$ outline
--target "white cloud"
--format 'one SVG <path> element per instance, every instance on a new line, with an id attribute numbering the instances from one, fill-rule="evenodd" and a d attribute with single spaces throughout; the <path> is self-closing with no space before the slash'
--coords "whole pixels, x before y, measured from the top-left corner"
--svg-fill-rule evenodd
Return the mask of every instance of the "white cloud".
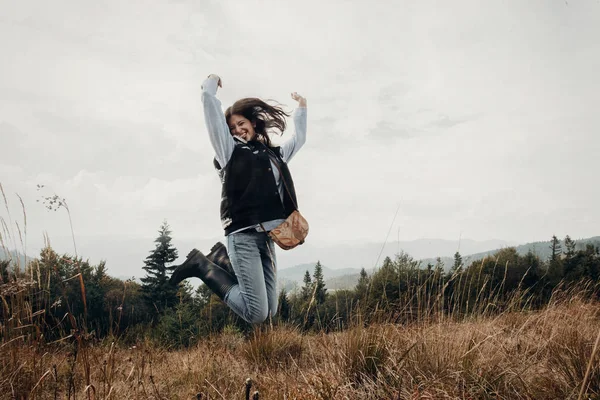
<path id="1" fill-rule="evenodd" d="M 536 3 L 513 1 L 498 3 L 463 1 L 445 5 L 432 2 L 344 2 L 214 1 L 154 1 L 151 6 L 119 2 L 30 4 L 1 1 L 0 46 L 7 62 L 0 64 L 0 136 L 2 184 L 25 198 L 33 236 L 45 230 L 69 232 L 62 214 L 45 212 L 35 201 L 40 195 L 34 185 L 41 182 L 70 202 L 78 235 L 107 234 L 116 230 L 127 236 L 152 235 L 165 217 L 173 224 L 176 234 L 188 238 L 221 236 L 218 210 L 219 182 L 212 166 L 213 153 L 205 132 L 200 99 L 200 83 L 210 73 L 220 73 L 225 86 L 218 93 L 225 107 L 244 95 L 273 98 L 291 107 L 290 91 L 298 91 L 309 99 L 309 141 L 291 164 L 303 211 L 311 218 L 311 237 L 316 241 L 377 240 L 386 234 L 397 206 L 401 204 L 397 223 L 403 239 L 419 237 L 457 238 L 458 234 L 479 239 L 540 240 L 554 233 L 588 237 L 597 233 L 599 192 L 593 183 L 600 143 L 595 109 L 600 61 L 595 39 L 600 33 L 596 20 L 600 7 L 596 2 Z"/>

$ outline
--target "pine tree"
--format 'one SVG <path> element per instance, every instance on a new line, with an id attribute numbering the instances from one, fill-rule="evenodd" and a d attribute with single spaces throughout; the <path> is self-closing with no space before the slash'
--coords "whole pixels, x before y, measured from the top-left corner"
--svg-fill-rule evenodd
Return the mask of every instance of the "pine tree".
<path id="1" fill-rule="evenodd" d="M 551 262 L 555 261 L 559 258 L 562 253 L 562 250 L 560 240 L 554 235 L 553 235 L 550 246 L 551 252 L 550 260 Z"/>
<path id="2" fill-rule="evenodd" d="M 311 298 L 313 289 L 312 282 L 310 274 L 308 270 L 306 270 L 303 280 L 304 285 L 301 289 L 301 297 L 303 301 L 307 301 Z"/>
<path id="3" fill-rule="evenodd" d="M 564 276 L 563 263 L 561 257 L 562 252 L 560 240 L 554 235 L 553 235 L 550 246 L 551 251 L 550 260 L 548 271 L 548 275 L 550 280 L 551 285 L 556 286 Z"/>
<path id="4" fill-rule="evenodd" d="M 463 263 L 462 257 L 458 251 L 457 251 L 454 256 L 454 263 L 452 268 L 452 272 L 458 272 L 462 271 Z"/>
<path id="5" fill-rule="evenodd" d="M 362 267 L 360 273 L 359 278 L 357 284 L 355 288 L 355 292 L 357 296 L 358 299 L 364 299 L 366 296 L 368 292 L 368 286 L 370 282 L 369 276 L 368 275 L 364 267 Z"/>
<path id="6" fill-rule="evenodd" d="M 94 269 L 94 279 L 98 281 L 99 282 L 106 278 L 108 276 L 107 272 L 106 263 L 103 259 Z"/>
<path id="7" fill-rule="evenodd" d="M 279 307 L 278 313 L 280 320 L 285 321 L 289 319 L 290 315 L 290 311 L 291 307 L 287 297 L 287 294 L 285 288 L 282 288 L 279 295 L 278 304 L 278 309 Z"/>
<path id="8" fill-rule="evenodd" d="M 366 293 L 367 287 L 368 287 L 369 279 L 368 275 L 364 267 L 360 270 L 359 278 L 355 289 L 357 293 L 359 296 L 365 293 Z"/>
<path id="9" fill-rule="evenodd" d="M 210 288 L 204 284 L 202 284 L 197 287 L 193 295 L 194 301 L 195 304 L 201 307 L 203 307 L 209 304 L 211 296 L 214 294 Z"/>
<path id="10" fill-rule="evenodd" d="M 524 264 L 524 268 L 529 271 L 522 279 L 523 284 L 526 289 L 533 286 L 540 280 L 541 268 L 541 261 L 537 255 L 536 256 L 530 248 L 526 255 L 522 259 L 522 263 Z"/>
<path id="11" fill-rule="evenodd" d="M 575 254 L 576 241 L 575 243 L 575 241 L 571 239 L 569 235 L 567 235 L 564 240 L 564 243 L 567 250 L 565 254 L 568 259 L 573 258 Z"/>
<path id="12" fill-rule="evenodd" d="M 434 267 L 434 272 L 435 270 L 436 274 L 440 275 L 443 273 L 444 269 L 444 263 L 440 257 L 437 257 L 436 259 L 436 263 Z"/>
<path id="13" fill-rule="evenodd" d="M 327 291 L 324 280 L 322 268 L 319 260 L 314 268 L 313 277 L 313 282 L 316 287 L 312 289 L 315 291 L 315 300 L 317 304 L 323 304 L 325 301 L 327 295 Z"/>
<path id="14" fill-rule="evenodd" d="M 568 234 L 564 239 L 564 243 L 566 248 L 565 257 L 563 261 L 563 270 L 564 276 L 567 280 L 572 279 L 577 277 L 577 273 L 576 268 L 578 263 L 575 257 L 576 252 L 575 249 L 576 246 L 575 241 L 572 240 Z"/>
<path id="15" fill-rule="evenodd" d="M 177 250 L 171 244 L 171 232 L 166 221 L 160 226 L 159 235 L 155 241 L 155 248 L 146 259 L 142 268 L 146 271 L 146 276 L 141 279 L 144 298 L 149 307 L 156 314 L 172 306 L 177 303 L 177 292 L 178 288 L 170 284 L 167 270 L 174 268 L 166 266 L 176 260 L 178 256 Z"/>
<path id="16" fill-rule="evenodd" d="M 378 270 L 374 272 L 370 278 L 370 282 L 369 301 L 371 306 L 381 302 L 388 304 L 391 299 L 397 299 L 399 294 L 399 275 L 396 263 L 394 263 L 389 256 L 384 259 L 382 266 Z"/>

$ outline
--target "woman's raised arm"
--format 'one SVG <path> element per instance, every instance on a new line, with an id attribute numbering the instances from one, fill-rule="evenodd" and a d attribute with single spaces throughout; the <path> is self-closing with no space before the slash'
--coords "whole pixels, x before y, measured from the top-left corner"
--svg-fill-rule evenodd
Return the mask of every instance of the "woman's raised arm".
<path id="1" fill-rule="evenodd" d="M 292 92 L 291 97 L 298 102 L 298 106 L 294 111 L 293 117 L 295 128 L 295 134 L 290 138 L 281 144 L 281 152 L 282 158 L 286 163 L 290 161 L 292 157 L 296 154 L 306 141 L 307 125 L 307 106 L 306 99 L 298 94 L 297 92 Z"/>
<path id="2" fill-rule="evenodd" d="M 235 145 L 232 135 L 231 135 L 221 106 L 221 102 L 217 99 L 216 94 L 218 87 L 222 87 L 222 82 L 219 76 L 212 74 L 202 84 L 202 99 L 206 127 L 208 131 L 210 140 L 216 154 L 216 159 L 221 168 L 225 167 L 232 155 Z"/>

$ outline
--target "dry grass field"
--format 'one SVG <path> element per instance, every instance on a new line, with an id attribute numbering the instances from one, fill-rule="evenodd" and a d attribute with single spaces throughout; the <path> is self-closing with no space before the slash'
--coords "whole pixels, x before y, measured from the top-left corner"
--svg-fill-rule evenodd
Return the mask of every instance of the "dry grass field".
<path id="1" fill-rule="evenodd" d="M 25 336 L 3 337 L 0 349 L 0 392 L 3 399 L 245 399 L 247 389 L 246 382 L 249 377 L 253 383 L 247 395 L 265 399 L 565 399 L 600 398 L 600 364 L 598 352 L 600 325 L 600 304 L 572 293 L 556 293 L 549 305 L 539 311 L 514 311 L 486 317 L 473 316 L 459 321 L 451 316 L 442 316 L 410 325 L 381 324 L 364 327 L 358 325 L 346 331 L 326 334 L 303 334 L 289 326 L 264 326 L 245 337 L 235 332 L 227 332 L 202 340 L 197 346 L 183 350 L 170 351 L 144 343 L 129 347 L 108 340 L 100 342 L 74 335 L 57 343 L 45 344 L 29 341 Z"/>
<path id="2" fill-rule="evenodd" d="M 362 323 L 360 308 L 350 317 L 351 325 L 333 332 L 305 333 L 291 325 L 266 323 L 244 334 L 232 328 L 200 339 L 195 345 L 184 349 L 169 349 L 148 338 L 131 345 L 116 332 L 98 340 L 85 322 L 88 308 L 85 282 L 81 272 L 61 278 L 60 270 L 70 259 L 60 258 L 48 248 L 40 254 L 45 261 L 34 260 L 24 271 L 19 265 L 17 276 L 9 276 L 6 261 L 0 273 L 0 399 L 247 399 L 600 399 L 600 303 L 598 299 L 598 282 L 582 282 L 578 285 L 556 286 L 544 307 L 532 306 L 530 294 L 518 288 L 507 297 L 499 296 L 507 276 L 508 262 L 504 270 L 504 278 L 498 288 L 480 277 L 483 265 L 471 275 L 455 275 L 441 288 L 425 280 L 403 292 L 391 313 L 401 314 L 417 302 L 413 314 L 401 323 Z M 70 307 L 64 316 L 51 313 L 57 302 L 50 294 L 51 282 L 64 290 L 59 298 L 66 298 L 66 283 L 70 284 L 83 301 L 75 301 L 83 313 L 76 313 Z M 26 232 L 17 225 L 18 235 L 9 235 L 12 220 L 9 213 L 9 223 L 0 218 L 3 227 L 0 245 L 7 253 L 7 241 L 20 242 L 26 255 Z M 449 300 L 440 295 L 454 278 L 457 287 Z M 125 297 L 125 288 L 119 286 L 116 297 Z M 476 296 L 468 297 L 473 284 Z M 24 224 L 26 229 L 26 214 L 23 206 Z M 0 184 L 7 211 L 6 198 Z"/>

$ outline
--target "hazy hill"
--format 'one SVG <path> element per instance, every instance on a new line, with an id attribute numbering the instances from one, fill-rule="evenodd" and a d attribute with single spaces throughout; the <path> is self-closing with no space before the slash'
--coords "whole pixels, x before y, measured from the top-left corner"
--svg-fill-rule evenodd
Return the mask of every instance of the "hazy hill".
<path id="1" fill-rule="evenodd" d="M 322 264 L 323 274 L 327 288 L 334 289 L 353 287 L 358 280 L 360 269 L 352 268 L 332 269 Z M 286 291 L 293 291 L 295 287 L 300 288 L 302 285 L 305 273 L 308 269 L 312 279 L 312 276 L 316 263 L 310 263 L 302 264 L 289 268 L 279 269 L 277 275 L 279 287 L 285 287 Z"/>
<path id="2" fill-rule="evenodd" d="M 475 261 L 506 247 L 515 246 L 519 254 L 526 254 L 530 249 L 545 261 L 550 255 L 550 241 L 541 241 L 518 245 L 513 242 L 499 240 L 479 241 L 464 239 L 460 241 L 436 239 L 418 239 L 411 241 L 393 241 L 384 245 L 380 242 L 339 244 L 330 246 L 307 243 L 291 251 L 277 250 L 278 277 L 281 287 L 291 290 L 295 285 L 300 287 L 306 269 L 312 274 L 317 260 L 321 262 L 326 283 L 329 289 L 353 287 L 358 279 L 358 273 L 363 266 L 370 274 L 376 266 L 380 266 L 386 256 L 393 259 L 399 251 L 403 251 L 422 262 L 423 268 L 430 262 L 435 265 L 436 257 L 441 257 L 447 271 L 452 266 L 454 253 L 459 250 L 466 264 Z M 153 238 L 89 237 L 80 237 L 77 242 L 78 252 L 93 264 L 97 264 L 101 260 L 105 260 L 110 275 L 124 279 L 135 277 L 137 281 L 143 274 L 142 267 L 145 258 L 154 246 Z M 194 242 L 179 240 L 174 237 L 173 243 L 179 250 L 180 259 L 175 262 L 182 262 L 190 248 L 196 247 L 206 252 L 219 238 L 201 240 Z M 590 242 L 600 247 L 600 236 L 583 239 L 574 239 L 580 249 Z M 25 265 L 25 256 L 16 250 L 10 253 L 13 260 L 19 260 L 20 265 Z M 54 249 L 60 253 L 73 251 L 68 240 L 64 250 L 59 245 Z M 0 248 L 0 259 L 7 259 L 6 253 Z"/>
<path id="3" fill-rule="evenodd" d="M 19 265 L 23 269 L 26 264 L 26 258 L 28 263 L 28 261 L 32 260 L 32 257 L 26 256 L 20 252 L 12 250 L 8 253 L 3 249 L 0 248 L 0 260 L 6 260 L 11 259 L 11 265 Z"/>
<path id="4" fill-rule="evenodd" d="M 517 253 L 521 255 L 527 254 L 530 250 L 542 260 L 548 260 L 551 255 L 551 246 L 550 248 L 551 241 L 541 241 L 539 242 L 534 242 L 516 246 Z M 596 246 L 600 246 L 600 236 L 590 237 L 592 238 L 578 239 L 571 238 L 576 242 L 576 250 L 584 249 L 588 243 Z M 492 254 L 499 249 L 473 254 L 469 256 L 472 261 L 484 258 L 486 256 Z M 563 253 L 565 250 L 564 239 L 559 239 Z"/>
<path id="5" fill-rule="evenodd" d="M 365 242 L 330 245 L 310 241 L 290 251 L 277 249 L 278 271 L 304 264 L 314 264 L 318 260 L 332 270 L 348 268 L 359 270 L 363 267 L 368 270 L 375 267 L 380 251 L 379 264 L 387 256 L 394 257 L 398 250 L 403 250 L 416 258 L 451 257 L 459 247 L 459 240 L 419 239 L 412 241 L 391 241 L 382 248 L 383 242 Z M 113 276 L 132 277 L 141 278 L 143 273 L 144 260 L 154 247 L 154 237 L 142 238 L 123 237 L 118 235 L 104 236 L 77 236 L 77 252 L 94 265 L 104 259 L 109 274 Z M 176 263 L 182 262 L 189 251 L 194 247 L 207 253 L 216 241 L 224 241 L 223 237 L 217 237 L 192 241 L 178 238 L 177 232 L 173 232 L 173 243 L 179 252 L 179 259 Z M 460 242 L 460 251 L 464 254 L 472 254 L 517 243 L 498 240 L 480 242 L 463 238 Z M 61 254 L 65 253 L 72 254 L 73 250 L 71 237 L 55 237 L 52 243 L 54 250 Z M 38 252 L 32 249 L 32 254 Z"/>
<path id="6" fill-rule="evenodd" d="M 314 269 L 315 263 L 311 263 L 301 264 L 290 268 L 280 269 L 278 271 L 278 276 L 289 280 L 302 282 L 305 272 L 308 270 L 311 275 Z M 323 273 L 324 277 L 329 278 L 337 277 L 359 272 L 360 269 L 353 268 L 333 269 L 321 264 L 323 269 Z"/>
<path id="7" fill-rule="evenodd" d="M 314 263 L 318 260 L 333 270 L 347 268 L 357 269 L 364 268 L 368 270 L 381 263 L 386 256 L 394 258 L 397 253 L 404 251 L 416 259 L 421 259 L 441 257 L 452 257 L 456 251 L 460 250 L 461 254 L 473 254 L 518 244 L 518 243 L 500 240 L 478 241 L 468 239 L 456 240 L 430 239 L 418 239 L 411 241 L 390 241 L 384 245 L 383 242 L 365 242 L 329 245 L 308 242 L 292 251 L 279 251 L 277 255 L 279 266 L 279 271 L 297 265 Z"/>
<path id="8" fill-rule="evenodd" d="M 332 290 L 353 288 L 357 283 L 359 276 L 360 268 L 351 268 L 335 269 L 326 267 L 321 260 L 323 268 L 323 275 L 326 282 L 327 288 Z M 281 285 L 285 286 L 287 290 L 291 290 L 294 286 L 301 287 L 305 271 L 308 270 L 312 275 L 316 261 L 312 263 L 305 263 L 289 268 L 279 270 L 278 275 Z M 516 246 L 514 246 L 519 254 L 524 255 L 531 251 L 543 260 L 547 260 L 550 256 L 550 241 L 539 241 Z M 510 246 L 504 245 L 496 248 L 472 254 L 464 253 L 461 249 L 461 255 L 466 266 L 472 262 L 493 254 L 502 249 Z M 600 236 L 590 237 L 592 238 L 580 239 L 575 239 L 577 249 L 583 249 L 588 244 L 592 244 L 595 246 L 600 246 Z M 444 265 L 445 270 L 448 271 L 452 266 L 454 261 L 452 257 L 440 257 Z M 428 263 L 435 265 L 436 261 L 436 257 L 420 258 L 422 268 L 426 267 Z M 389 256 L 393 259 L 398 252 L 390 253 L 384 252 L 381 257 L 377 266 L 380 266 L 385 256 Z M 437 242 L 438 248 L 442 249 L 446 241 L 431 240 L 432 243 Z M 415 255 L 405 249 L 402 249 L 412 256 L 413 258 L 418 259 Z M 373 267 L 365 268 L 369 274 L 373 272 Z M 561 240 L 561 245 L 564 251 L 564 240 Z M 477 247 L 470 243 L 471 246 L 465 248 L 473 248 Z M 448 246 L 447 251 L 452 249 Z M 464 248 L 461 242 L 461 248 Z M 456 249 L 452 250 L 455 253 Z"/>

